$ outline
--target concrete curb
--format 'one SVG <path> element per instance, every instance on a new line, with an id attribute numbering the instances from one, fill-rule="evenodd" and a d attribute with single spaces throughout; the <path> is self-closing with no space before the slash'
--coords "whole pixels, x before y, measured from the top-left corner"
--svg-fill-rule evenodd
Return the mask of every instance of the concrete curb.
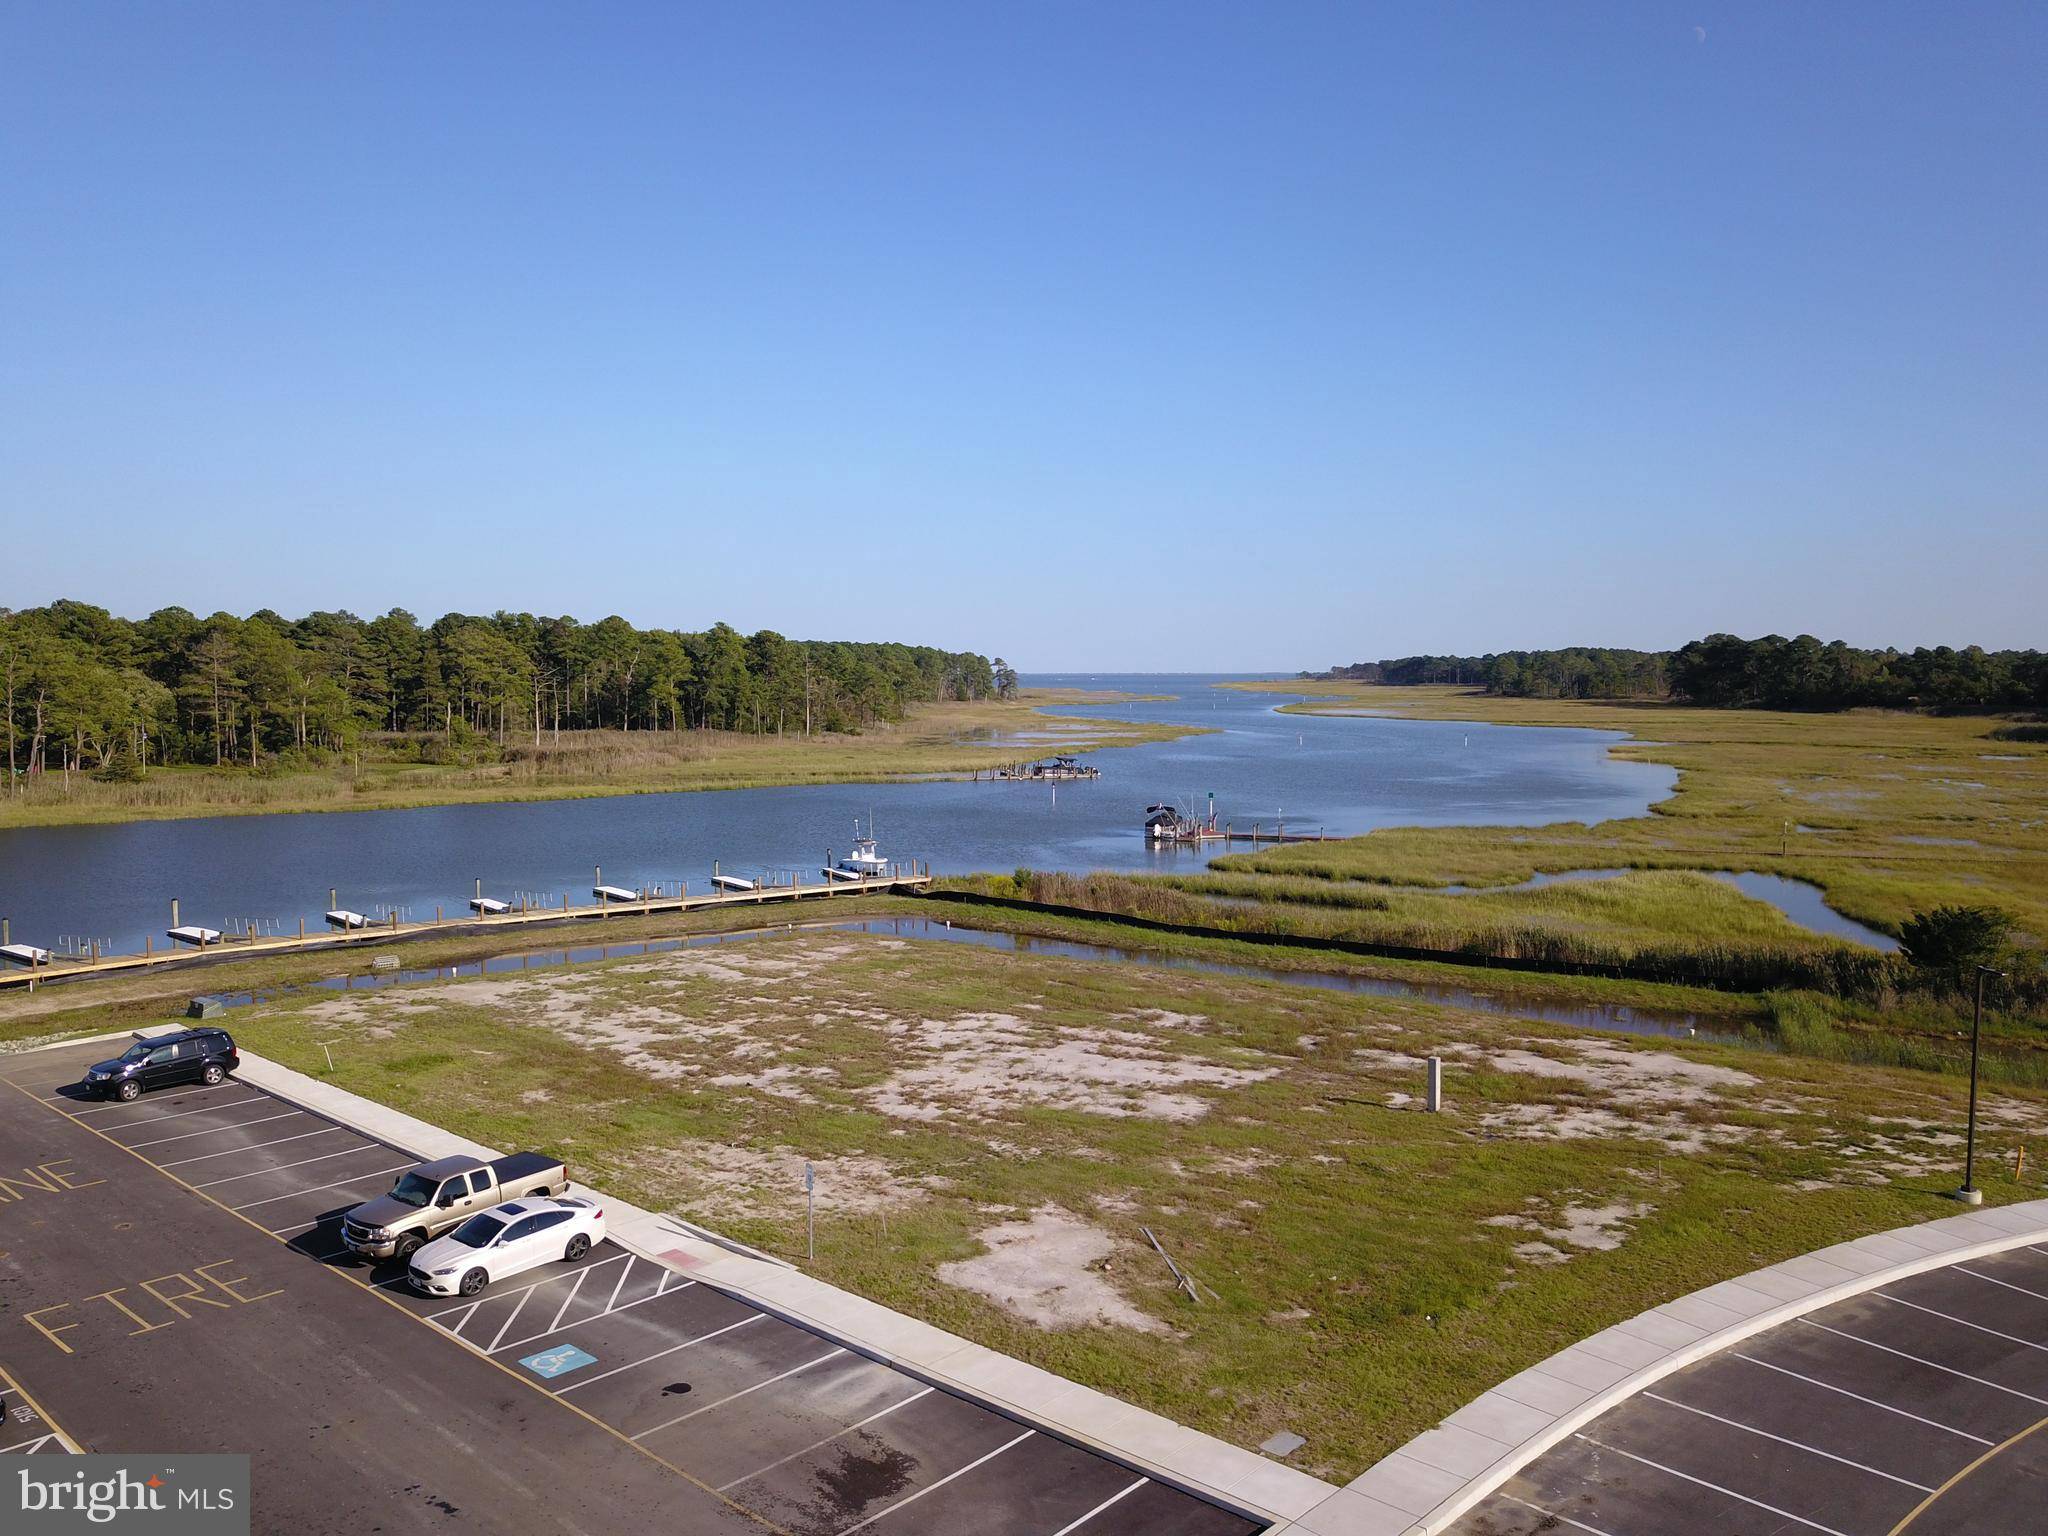
<path id="1" fill-rule="evenodd" d="M 1341 1493 L 1333 1485 L 874 1303 L 675 1218 L 640 1209 L 612 1194 L 578 1185 L 574 1188 L 603 1200 L 610 1236 L 631 1251 L 739 1296 L 773 1313 L 948 1390 L 1121 1460 L 1145 1473 L 1262 1519 L 1285 1524 Z M 450 1154 L 492 1158 L 502 1154 L 433 1125 L 243 1050 L 240 1079 L 428 1159 Z"/>
<path id="2" fill-rule="evenodd" d="M 1849 1241 L 1704 1288 L 1593 1335 L 1503 1382 L 1391 1454 L 1272 1536 L 1435 1536 L 1537 1457 L 1594 1418 L 1670 1373 L 1780 1323 L 1910 1275 L 2048 1239 L 2048 1198 L 1979 1210 Z"/>

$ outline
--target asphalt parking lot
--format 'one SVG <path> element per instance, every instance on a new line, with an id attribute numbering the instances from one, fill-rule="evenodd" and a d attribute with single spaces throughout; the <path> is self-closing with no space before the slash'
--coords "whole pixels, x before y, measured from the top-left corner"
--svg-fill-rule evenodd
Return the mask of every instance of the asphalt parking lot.
<path id="1" fill-rule="evenodd" d="M 2048 1249 L 2032 1247 L 1959 1263 L 1895 1282 L 1766 1331 L 1666 1377 L 1608 1412 L 1531 1464 L 1451 1529 L 1459 1536 L 1517 1536 L 1575 1531 L 1601 1536 L 1665 1536 L 1686 1531 L 1728 1536 L 1951 1536 L 2048 1531 Z"/>
<path id="2" fill-rule="evenodd" d="M 101 1047 L 35 1053 L 3 1069 L 14 1088 L 0 1093 L 0 1178 L 56 1160 L 77 1190 L 39 1188 L 0 1208 L 0 1247 L 34 1251 L 33 1267 L 0 1255 L 0 1366 L 36 1372 L 39 1401 L 86 1448 L 248 1450 L 256 1453 L 255 1495 L 296 1499 L 295 1529 L 355 1529 L 386 1500 L 436 1516 L 436 1498 L 487 1528 L 536 1530 L 534 1499 L 582 1529 L 750 1530 L 801 1536 L 1249 1536 L 1263 1526 L 1027 1423 L 993 1412 L 609 1242 L 580 1262 L 533 1271 L 470 1300 L 416 1296 L 395 1264 L 369 1268 L 344 1252 L 338 1225 L 347 1208 L 385 1190 L 411 1155 L 240 1082 L 160 1092 L 128 1105 L 77 1099 L 67 1089 Z M 275 1491 L 318 1462 L 337 1483 L 358 1473 L 331 1438 L 339 1421 L 392 1472 L 383 1487 L 355 1488 L 338 1520 L 334 1492 Z M 436 1420 L 454 1411 L 485 1468 L 502 1461 L 509 1483 L 445 1494 L 433 1473 L 449 1463 Z M 138 1403 L 113 1370 L 124 1352 L 177 1354 Z M 299 1371 L 318 1384 L 311 1402 L 269 1391 Z M 661 1511 L 607 1485 L 630 1462 L 629 1484 Z M 264 1477 L 270 1458 L 291 1459 L 294 1478 Z M 198 1421 L 182 1404 L 195 1388 L 210 1400 Z M 548 1444 L 545 1482 L 533 1480 L 535 1445 Z"/>

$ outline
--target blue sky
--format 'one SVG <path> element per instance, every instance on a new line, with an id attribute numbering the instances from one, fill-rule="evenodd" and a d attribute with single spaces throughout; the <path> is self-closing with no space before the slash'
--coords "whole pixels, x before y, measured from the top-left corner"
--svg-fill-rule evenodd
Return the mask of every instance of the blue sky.
<path id="1" fill-rule="evenodd" d="M 152 5 L 0 1 L 0 605 L 76 596 L 136 615 L 158 606 L 540 611 L 976 647 L 1032 668 L 1287 668 L 1389 654 L 1573 643 L 1660 646 L 1713 630 L 1815 632 L 1861 643 L 2048 645 L 2048 305 L 2043 305 L 2048 9 L 2026 4 L 1305 3 Z"/>

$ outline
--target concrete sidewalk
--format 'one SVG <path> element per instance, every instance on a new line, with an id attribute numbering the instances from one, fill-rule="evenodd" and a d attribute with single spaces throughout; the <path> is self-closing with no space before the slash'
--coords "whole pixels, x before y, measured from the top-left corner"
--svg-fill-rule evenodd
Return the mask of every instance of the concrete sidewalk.
<path id="1" fill-rule="evenodd" d="M 1252 1515 L 1283 1524 L 1300 1519 L 1341 1491 L 1328 1483 L 841 1290 L 784 1263 L 668 1216 L 640 1209 L 608 1192 L 578 1188 L 603 1200 L 610 1238 L 627 1248 L 947 1389 L 1124 1461 L 1138 1470 Z M 242 1050 L 240 1076 L 256 1086 L 427 1159 L 449 1155 L 503 1155 L 401 1112 Z"/>

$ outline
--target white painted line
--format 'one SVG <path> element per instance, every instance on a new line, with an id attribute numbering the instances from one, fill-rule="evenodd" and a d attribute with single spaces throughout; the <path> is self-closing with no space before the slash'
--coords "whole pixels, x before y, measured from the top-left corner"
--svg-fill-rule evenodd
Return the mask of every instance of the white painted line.
<path id="1" fill-rule="evenodd" d="M 233 1210 L 240 1211 L 310 1193 L 346 1187 L 363 1179 L 374 1178 L 416 1165 L 408 1163 L 347 1178 L 330 1183 L 306 1188 L 232 1207 Z M 324 1224 L 318 1221 L 306 1224 L 305 1230 L 310 1230 Z"/>
<path id="2" fill-rule="evenodd" d="M 264 1116 L 244 1122 L 237 1122 L 230 1124 L 134 1144 L 123 1144 L 131 1151 L 157 1145 L 219 1133 L 231 1129 L 240 1129 L 305 1113 L 297 1109 L 289 1109 L 281 1113 Z"/>
<path id="3" fill-rule="evenodd" d="M 2017 1285 L 1985 1275 L 1961 1265 L 1950 1266 L 1951 1272 L 1958 1273 L 2040 1300 L 2048 1301 L 2048 1294 Z"/>
<path id="4" fill-rule="evenodd" d="M 485 1349 L 486 1354 L 495 1350 L 530 1298 L 534 1287 L 530 1287 L 521 1296 L 519 1302 L 511 1311 L 490 1343 Z"/>
<path id="5" fill-rule="evenodd" d="M 852 1536 L 905 1506 L 970 1472 L 1036 1434 L 1037 1430 L 1027 1430 L 1017 1437 L 983 1456 L 852 1526 L 845 1528 L 837 1536 Z M 1839 1532 L 1830 1536 L 1840 1536 Z"/>
<path id="6" fill-rule="evenodd" d="M 192 1162 L 212 1159 L 265 1148 L 332 1133 L 342 1127 L 330 1126 L 313 1132 L 297 1133 L 291 1136 L 249 1146 L 233 1148 L 209 1154 L 203 1154 L 156 1165 L 162 1168 L 183 1166 Z"/>
<path id="7" fill-rule="evenodd" d="M 556 1390 L 558 1394 L 567 1392 L 679 1352 L 696 1344 L 762 1320 L 767 1314 L 757 1313 L 628 1363 L 589 1377 L 581 1377 Z"/>
<path id="8" fill-rule="evenodd" d="M 56 1438 L 55 1433 L 47 1433 L 35 1439 L 0 1448 L 0 1454 L 33 1454 L 50 1441 Z M 24 1477 L 29 1475 L 24 1473 Z"/>
<path id="9" fill-rule="evenodd" d="M 618 1298 L 631 1272 L 635 1257 L 629 1254 L 625 1268 L 621 1272 L 618 1281 L 605 1306 L 604 1311 L 608 1313 L 616 1307 Z"/>
<path id="10" fill-rule="evenodd" d="M 1802 1381 L 1819 1388 L 1842 1395 L 1880 1409 L 1988 1447 L 1994 1445 L 1993 1441 L 1967 1432 L 1790 1369 L 1731 1349 L 1728 1356 Z"/>
<path id="11" fill-rule="evenodd" d="M 360 1146 L 345 1149 L 281 1165 L 274 1165 L 197 1184 L 195 1188 L 204 1189 L 230 1182 L 261 1176 L 368 1151 L 387 1153 L 391 1150 L 376 1143 L 365 1143 Z"/>
<path id="12" fill-rule="evenodd" d="M 1914 1489 L 1924 1493 L 1933 1493 L 1934 1488 L 1789 1438 L 1678 1401 L 1646 1389 L 1641 1397 L 1790 1447 Z"/>
<path id="13" fill-rule="evenodd" d="M 145 1116 L 122 1122 L 123 1127 L 138 1126 L 200 1113 L 212 1113 L 269 1098 L 264 1093 L 253 1093 L 242 1098 L 228 1100 L 219 1105 L 207 1105 L 200 1108 L 157 1115 Z M 97 1106 L 97 1110 L 122 1106 L 114 1104 Z M 96 1108 L 78 1111 L 80 1114 L 96 1112 Z M 273 1099 L 269 1102 L 279 1102 Z"/>
<path id="14" fill-rule="evenodd" d="M 79 1114 L 93 1113 L 114 1109 L 136 1107 L 145 1101 L 129 1101 L 110 1100 L 75 1112 Z M 230 1104 L 273 1097 L 260 1090 L 255 1090 L 240 1099 L 226 1101 Z M 147 1123 L 150 1119 L 172 1118 L 171 1115 L 141 1117 L 132 1123 Z M 64 1102 L 64 1095 L 52 1095 L 53 1102 Z M 219 1091 L 218 1087 L 202 1090 L 210 1095 Z M 245 1083 L 231 1083 L 223 1086 L 252 1086 Z M 204 1085 L 192 1084 L 191 1090 L 200 1090 Z M 179 1101 L 181 1096 L 172 1096 L 167 1102 Z"/>
<path id="15" fill-rule="evenodd" d="M 459 1337 L 461 1330 L 471 1319 L 482 1303 L 482 1298 L 463 1306 L 448 1309 L 448 1312 L 461 1311 L 463 1315 L 462 1319 L 451 1327 L 444 1324 L 436 1324 L 443 1327 L 454 1337 Z M 436 1321 L 449 1313 L 434 1314 L 429 1320 Z"/>
<path id="16" fill-rule="evenodd" d="M 429 1320 L 436 1321 L 440 1318 L 465 1309 L 473 1310 L 475 1306 L 480 1305 L 481 1301 L 474 1303 L 458 1303 L 439 1312 L 427 1315 Z M 555 1274 L 532 1282 L 518 1289 L 525 1291 L 529 1291 L 543 1285 L 549 1284 L 560 1277 Z M 516 1293 L 512 1290 L 502 1290 L 494 1293 L 490 1299 L 501 1299 Z M 603 1260 L 599 1264 L 588 1267 L 593 1269 L 615 1261 L 619 1255 L 615 1255 L 613 1259 Z"/>
<path id="17" fill-rule="evenodd" d="M 1502 1493 L 1501 1497 L 1543 1516 L 1547 1520 L 1571 1526 L 1592 1536 L 1613 1536 L 1608 1532 L 1581 1521 L 1554 1512 L 1513 1495 Z M 1055 1536 L 1063 1536 L 1062 1532 Z"/>
<path id="18" fill-rule="evenodd" d="M 564 1331 L 629 1310 L 669 1294 L 679 1294 L 684 1290 L 694 1286 L 698 1283 L 691 1280 L 669 1292 L 658 1291 L 602 1314 L 594 1314 L 564 1326 L 560 1331 Z M 547 1336 L 544 1332 L 515 1341 L 506 1348 L 516 1348 Z M 495 1342 L 492 1349 L 485 1352 L 495 1352 Z"/>
<path id="19" fill-rule="evenodd" d="M 2048 1345 L 2007 1333 L 1891 1295 L 1881 1290 L 1870 1293 L 1879 1298 L 1929 1314 L 1985 1334 L 2043 1352 L 2048 1354 Z"/>
<path id="20" fill-rule="evenodd" d="M 548 1331 L 551 1331 L 560 1324 L 562 1317 L 573 1302 L 591 1270 L 587 1265 L 578 1275 L 575 1283 L 550 1323 Z"/>
<path id="21" fill-rule="evenodd" d="M 678 1416 L 670 1420 L 630 1436 L 636 1442 L 646 1436 L 696 1417 L 807 1370 L 826 1361 L 848 1353 L 844 1347 L 831 1350 L 813 1360 Z"/>
<path id="22" fill-rule="evenodd" d="M 2048 1398 L 2042 1398 L 1939 1363 L 1832 1327 L 1802 1316 L 1797 1321 L 1870 1348 L 1879 1350 L 1962 1379 L 2048 1407 Z"/>
<path id="23" fill-rule="evenodd" d="M 1827 1536 L 1847 1536 L 1849 1534 L 1804 1518 L 1710 1482 L 1594 1439 L 1581 1433 L 1573 1437 L 1597 1447 L 1680 1479 L 1712 1490 L 1752 1506 L 1822 1532 Z"/>
<path id="24" fill-rule="evenodd" d="M 1143 1486 L 1150 1480 L 1145 1476 L 1138 1479 L 1059 1530 L 1052 1536 L 1068 1536 L 1089 1521 Z"/>
<path id="25" fill-rule="evenodd" d="M 927 1386 L 892 1405 L 739 1478 L 719 1487 L 715 1492 L 723 1493 L 802 1457 L 844 1436 L 886 1417 L 932 1393 L 936 1388 Z"/>

